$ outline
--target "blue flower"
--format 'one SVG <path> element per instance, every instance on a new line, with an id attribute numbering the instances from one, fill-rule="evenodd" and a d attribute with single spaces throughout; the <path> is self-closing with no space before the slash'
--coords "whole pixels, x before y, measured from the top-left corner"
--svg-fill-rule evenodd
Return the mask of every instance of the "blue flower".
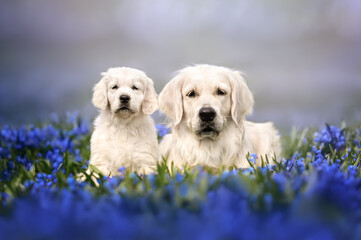
<path id="1" fill-rule="evenodd" d="M 73 129 L 69 132 L 69 135 L 73 135 L 77 136 L 80 135 L 78 136 L 84 135 L 88 133 L 89 133 L 89 128 L 90 130 L 88 122 L 86 120 L 82 120 L 79 124 L 74 123 L 74 125 Z"/>
<path id="2" fill-rule="evenodd" d="M 253 168 L 249 167 L 251 168 L 246 168 L 242 169 L 242 173 L 246 175 L 249 175 L 254 173 L 255 172 L 254 168 Z"/>
<path id="3" fill-rule="evenodd" d="M 183 181 L 184 177 L 183 175 L 178 172 L 176 174 L 176 181 L 179 182 Z"/>
<path id="4" fill-rule="evenodd" d="M 66 114 L 67 118 L 67 122 L 71 124 L 75 124 L 78 118 L 79 113 L 76 111 L 72 112 L 67 112 Z"/>
<path id="5" fill-rule="evenodd" d="M 181 197 L 185 197 L 187 195 L 188 191 L 188 184 L 184 183 L 182 183 L 179 187 L 179 193 Z"/>
<path id="6" fill-rule="evenodd" d="M 264 167 L 258 167 L 258 168 L 262 173 L 263 174 L 267 174 L 268 172 L 272 172 L 273 170 L 273 165 L 269 164 Z"/>
<path id="7" fill-rule="evenodd" d="M 256 159 L 258 159 L 257 155 L 255 154 L 250 154 L 250 158 L 248 159 L 252 164 L 256 164 Z"/>
<path id="8" fill-rule="evenodd" d="M 153 189 L 154 188 L 155 190 L 156 186 L 156 178 L 154 174 L 148 174 L 146 177 L 150 183 Z"/>
<path id="9" fill-rule="evenodd" d="M 315 143 L 317 143 L 321 144 L 321 149 L 326 148 L 330 145 L 335 149 L 338 150 L 345 147 L 346 141 L 345 143 L 345 138 L 343 132 L 340 128 L 326 124 L 326 127 L 321 130 L 321 133 L 317 132 L 315 133 L 314 138 Z"/>
<path id="10" fill-rule="evenodd" d="M 273 196 L 270 194 L 268 193 L 264 195 L 263 198 L 264 202 L 266 205 L 267 209 L 271 209 L 271 208 L 273 204 Z"/>
<path id="11" fill-rule="evenodd" d="M 286 176 L 284 174 L 280 173 L 275 173 L 272 178 L 274 180 L 278 187 L 278 190 L 282 192 L 285 191 L 285 188 L 288 181 Z"/>
<path id="12" fill-rule="evenodd" d="M 165 126 L 160 124 L 156 124 L 156 127 L 157 135 L 162 138 L 163 137 L 170 132 L 170 128 L 169 128 Z"/>
<path id="13" fill-rule="evenodd" d="M 126 168 L 124 167 L 122 167 L 117 170 L 122 174 L 124 174 L 126 172 Z"/>

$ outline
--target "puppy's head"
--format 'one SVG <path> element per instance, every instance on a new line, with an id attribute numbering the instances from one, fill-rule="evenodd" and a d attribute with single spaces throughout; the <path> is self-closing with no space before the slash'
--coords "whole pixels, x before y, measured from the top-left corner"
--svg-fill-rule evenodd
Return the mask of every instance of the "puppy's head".
<path id="1" fill-rule="evenodd" d="M 102 74 L 102 79 L 96 84 L 94 88 L 92 101 L 95 107 L 104 110 L 108 110 L 113 114 L 122 118 L 127 118 L 135 115 L 141 112 L 145 114 L 152 114 L 158 107 L 157 100 L 157 96 L 153 86 L 153 81 L 147 77 L 145 73 L 139 70 L 125 67 L 120 67 L 118 68 L 111 68 L 106 72 Z"/>
<path id="2" fill-rule="evenodd" d="M 242 125 L 246 115 L 252 113 L 253 101 L 253 97 L 243 78 L 239 72 L 222 67 L 207 65 L 195 65 L 197 66 L 188 67 L 180 71 L 165 87 L 159 96 L 159 100 L 160 110 L 170 117 L 173 121 L 173 126 L 183 124 L 200 139 L 206 138 L 215 139 L 222 130 L 232 121 L 238 126 Z"/>

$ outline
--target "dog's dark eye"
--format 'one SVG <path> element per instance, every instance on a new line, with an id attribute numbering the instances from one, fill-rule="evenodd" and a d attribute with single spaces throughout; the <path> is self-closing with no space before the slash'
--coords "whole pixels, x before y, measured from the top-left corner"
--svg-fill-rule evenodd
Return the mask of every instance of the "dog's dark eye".
<path id="1" fill-rule="evenodd" d="M 119 86 L 115 85 L 111 88 L 114 89 L 118 89 L 118 87 Z"/>
<path id="2" fill-rule="evenodd" d="M 217 95 L 226 95 L 226 92 L 220 89 L 217 90 Z"/>
<path id="3" fill-rule="evenodd" d="M 132 90 L 140 90 L 134 85 L 132 88 Z"/>
<path id="4" fill-rule="evenodd" d="M 196 95 L 195 91 L 193 90 L 191 91 L 185 96 L 190 97 L 195 97 Z"/>

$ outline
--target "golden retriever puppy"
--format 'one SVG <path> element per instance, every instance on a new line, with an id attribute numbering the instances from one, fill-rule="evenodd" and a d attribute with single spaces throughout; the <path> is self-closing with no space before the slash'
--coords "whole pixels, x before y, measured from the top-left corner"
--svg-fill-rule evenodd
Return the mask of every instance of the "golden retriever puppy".
<path id="1" fill-rule="evenodd" d="M 105 175 L 117 175 L 119 168 L 124 167 L 140 174 L 147 174 L 155 170 L 159 156 L 158 155 L 158 145 L 155 127 L 153 121 L 149 115 L 155 111 L 158 107 L 157 96 L 153 86 L 153 81 L 142 71 L 126 67 L 120 67 L 118 68 L 110 68 L 107 72 L 103 73 L 103 77 L 94 87 L 92 103 L 100 110 L 100 112 L 94 123 L 94 131 L 91 137 L 91 153 L 90 164 L 94 165 Z"/>
<path id="2" fill-rule="evenodd" d="M 214 168 L 235 166 L 239 168 L 250 167 L 246 158 L 247 154 L 257 154 L 259 166 L 261 157 L 265 158 L 266 154 L 271 164 L 275 155 L 280 156 L 280 145 L 278 133 L 271 122 L 263 123 L 253 123 L 245 120 L 245 116 L 252 112 L 254 100 L 251 92 L 247 86 L 245 81 L 239 72 L 223 67 L 208 65 L 198 65 L 184 68 L 165 86 L 159 97 L 159 108 L 172 120 L 172 133 L 165 136 L 160 145 L 160 152 L 162 156 L 168 159 L 168 164 L 173 162 L 176 167 L 201 165 Z"/>

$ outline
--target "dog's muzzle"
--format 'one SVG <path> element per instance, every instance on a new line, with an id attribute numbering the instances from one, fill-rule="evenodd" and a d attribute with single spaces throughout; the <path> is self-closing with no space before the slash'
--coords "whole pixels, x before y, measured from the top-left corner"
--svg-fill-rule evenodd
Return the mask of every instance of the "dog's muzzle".
<path id="1" fill-rule="evenodd" d="M 129 106 L 130 104 L 129 103 L 131 99 L 129 95 L 122 95 L 119 97 L 120 103 L 120 105 L 116 112 L 116 113 L 123 112 L 123 113 L 126 112 L 131 112 L 130 106 Z"/>
<path id="2" fill-rule="evenodd" d="M 215 110 L 211 107 L 202 107 L 199 112 L 199 119 L 201 120 L 200 124 L 200 128 L 198 132 L 197 130 L 197 135 L 198 135 L 202 137 L 213 137 L 218 135 L 218 131 L 216 130 L 215 125 L 213 121 L 216 117 L 217 115 Z"/>
<path id="3" fill-rule="evenodd" d="M 128 104 L 131 98 L 129 97 L 131 96 L 125 95 L 121 95 L 119 98 L 121 103 L 124 104 Z"/>

